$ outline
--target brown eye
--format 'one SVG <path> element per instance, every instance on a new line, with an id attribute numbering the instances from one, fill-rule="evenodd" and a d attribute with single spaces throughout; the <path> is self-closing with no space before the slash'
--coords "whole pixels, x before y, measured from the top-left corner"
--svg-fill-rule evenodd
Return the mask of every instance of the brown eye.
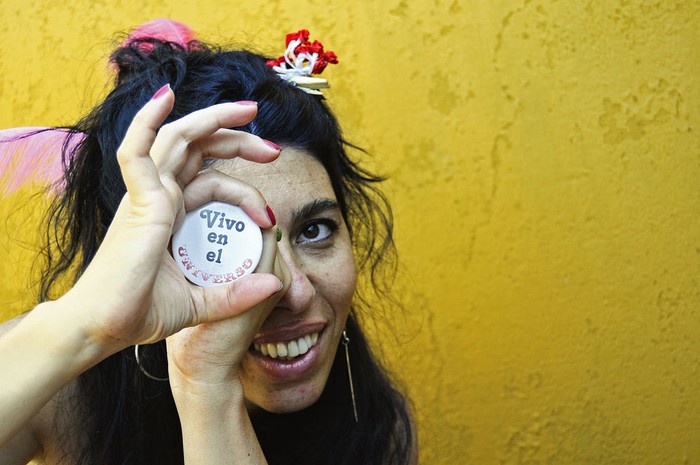
<path id="1" fill-rule="evenodd" d="M 297 243 L 307 243 L 307 244 L 319 242 L 329 239 L 338 228 L 338 224 L 332 220 L 323 219 L 314 221 L 307 224 L 301 229 L 297 239 Z"/>
<path id="2" fill-rule="evenodd" d="M 318 224 L 313 224 L 308 226 L 307 226 L 303 233 L 302 233 L 304 237 L 311 240 L 315 239 L 319 236 L 320 232 L 320 228 Z"/>

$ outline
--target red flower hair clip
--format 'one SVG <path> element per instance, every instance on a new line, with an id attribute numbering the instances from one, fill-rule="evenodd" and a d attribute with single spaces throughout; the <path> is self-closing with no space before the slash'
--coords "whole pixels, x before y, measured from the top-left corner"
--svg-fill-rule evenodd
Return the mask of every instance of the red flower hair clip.
<path id="1" fill-rule="evenodd" d="M 332 51 L 325 51 L 323 44 L 316 40 L 309 42 L 309 30 L 303 29 L 295 33 L 286 34 L 286 49 L 283 55 L 275 60 L 268 60 L 267 65 L 275 71 L 281 78 L 298 86 L 307 93 L 318 95 L 323 95 L 319 89 L 330 87 L 326 79 L 312 77 L 311 74 L 321 74 L 328 64 L 338 64 L 337 55 Z"/>

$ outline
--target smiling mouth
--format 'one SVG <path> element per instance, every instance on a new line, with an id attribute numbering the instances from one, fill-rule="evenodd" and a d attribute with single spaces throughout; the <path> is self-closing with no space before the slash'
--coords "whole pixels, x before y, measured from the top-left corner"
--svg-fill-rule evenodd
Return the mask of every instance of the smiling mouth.
<path id="1" fill-rule="evenodd" d="M 286 342 L 268 343 L 254 343 L 253 346 L 254 351 L 270 358 L 286 361 L 292 360 L 307 353 L 311 348 L 317 344 L 319 333 L 317 332 Z"/>

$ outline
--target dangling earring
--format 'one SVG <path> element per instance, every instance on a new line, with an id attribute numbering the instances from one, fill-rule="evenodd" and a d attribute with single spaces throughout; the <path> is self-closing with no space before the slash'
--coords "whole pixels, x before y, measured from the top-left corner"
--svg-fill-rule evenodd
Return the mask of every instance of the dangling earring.
<path id="1" fill-rule="evenodd" d="M 349 339 L 346 331 L 344 328 L 342 335 L 342 339 L 341 341 L 345 348 L 346 362 L 347 366 L 350 389 L 351 396 L 353 408 L 354 416 L 356 423 L 359 423 L 355 396 L 353 380 L 352 376 L 350 360 L 349 351 Z"/>
<path id="2" fill-rule="evenodd" d="M 136 362 L 141 372 L 147 377 L 155 381 L 167 382 L 169 379 L 168 377 L 162 378 L 156 377 L 151 374 L 142 366 L 139 355 L 139 346 L 137 343 L 134 347 L 134 350 Z"/>

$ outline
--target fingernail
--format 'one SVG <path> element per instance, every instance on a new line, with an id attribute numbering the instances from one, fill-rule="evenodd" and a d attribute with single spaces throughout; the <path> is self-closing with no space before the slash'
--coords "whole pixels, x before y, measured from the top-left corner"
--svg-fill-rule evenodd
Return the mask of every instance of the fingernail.
<path id="1" fill-rule="evenodd" d="M 246 106 L 250 106 L 257 105 L 257 101 L 243 100 L 241 101 L 234 102 L 237 104 Z"/>
<path id="2" fill-rule="evenodd" d="M 170 89 L 170 84 L 168 83 L 164 85 L 159 89 L 156 92 L 152 97 L 152 101 L 153 100 L 157 99 L 167 93 Z"/>
<path id="3" fill-rule="evenodd" d="M 283 150 L 281 149 L 283 148 L 273 142 L 270 141 L 265 139 L 262 139 L 265 144 L 278 151 L 279 151 Z"/>
<path id="4" fill-rule="evenodd" d="M 270 221 L 273 226 L 276 225 L 276 218 L 273 211 L 272 210 L 268 205 L 266 208 L 267 215 Z"/>
<path id="5" fill-rule="evenodd" d="M 277 228 L 277 232 L 276 241 L 279 242 L 281 240 L 282 236 L 282 229 L 278 226 Z"/>

